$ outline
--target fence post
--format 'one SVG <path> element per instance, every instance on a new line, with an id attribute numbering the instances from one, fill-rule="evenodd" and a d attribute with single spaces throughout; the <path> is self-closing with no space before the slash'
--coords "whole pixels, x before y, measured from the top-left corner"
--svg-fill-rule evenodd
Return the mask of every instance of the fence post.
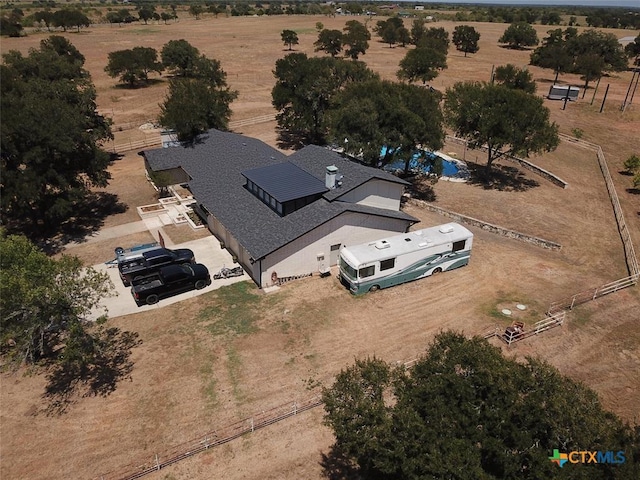
<path id="1" fill-rule="evenodd" d="M 160 467 L 158 454 L 155 455 L 156 466 L 158 471 L 160 470 Z"/>

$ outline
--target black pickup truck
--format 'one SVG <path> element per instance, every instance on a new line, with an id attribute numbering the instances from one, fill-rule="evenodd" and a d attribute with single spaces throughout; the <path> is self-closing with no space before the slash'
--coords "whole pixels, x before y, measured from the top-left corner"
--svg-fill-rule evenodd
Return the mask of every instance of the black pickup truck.
<path id="1" fill-rule="evenodd" d="M 201 289 L 212 283 L 207 267 L 201 264 L 183 264 L 181 265 L 171 265 L 162 267 L 155 273 L 146 277 L 136 278 L 131 289 L 132 296 L 139 307 L 145 304 L 152 305 L 156 303 L 162 298 L 193 289 Z"/>
<path id="2" fill-rule="evenodd" d="M 124 253 L 117 254 L 118 267 L 121 278 L 125 286 L 129 286 L 135 278 L 147 276 L 152 273 L 157 272 L 161 267 L 174 264 L 195 263 L 195 257 L 193 251 L 189 249 L 180 249 L 172 250 L 162 247 L 158 247 L 138 252 Z"/>

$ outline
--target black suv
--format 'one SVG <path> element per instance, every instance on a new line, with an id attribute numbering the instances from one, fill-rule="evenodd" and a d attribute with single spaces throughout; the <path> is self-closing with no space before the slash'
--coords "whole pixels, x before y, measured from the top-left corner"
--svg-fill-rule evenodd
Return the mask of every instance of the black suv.
<path id="1" fill-rule="evenodd" d="M 132 281 L 138 278 L 144 277 L 156 272 L 162 267 L 169 265 L 191 264 L 195 263 L 195 257 L 193 251 L 189 249 L 180 249 L 172 250 L 161 247 L 151 249 L 138 252 L 134 252 L 118 255 L 117 259 L 120 276 L 125 286 L 131 285 Z"/>

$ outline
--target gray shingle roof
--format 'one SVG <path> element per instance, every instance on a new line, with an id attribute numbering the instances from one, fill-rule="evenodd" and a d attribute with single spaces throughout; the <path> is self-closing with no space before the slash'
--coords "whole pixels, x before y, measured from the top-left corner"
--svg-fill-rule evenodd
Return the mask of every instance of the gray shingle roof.
<path id="1" fill-rule="evenodd" d="M 259 140 L 232 133 L 210 130 L 193 146 L 183 146 L 146 150 L 143 154 L 152 170 L 157 171 L 180 167 L 193 179 L 188 183 L 194 197 L 210 211 L 256 260 L 265 256 L 342 213 L 349 211 L 400 219 L 413 222 L 419 221 L 407 213 L 332 200 L 372 178 L 379 178 L 397 183 L 407 183 L 385 172 L 356 164 L 344 159 L 338 154 L 322 147 L 308 146 L 289 157 Z M 322 198 L 282 218 L 243 187 L 246 181 L 241 172 L 267 166 L 280 164 L 288 161 L 311 174 L 324 184 L 326 166 L 335 164 L 344 176 L 342 187 L 325 193 Z"/>
<path id="2" fill-rule="evenodd" d="M 294 153 L 288 157 L 289 161 L 310 173 L 324 182 L 326 167 L 334 164 L 338 169 L 338 174 L 343 176 L 342 181 L 342 186 L 331 190 L 323 195 L 329 200 L 334 200 L 372 179 L 375 178 L 408 186 L 407 182 L 387 172 L 377 169 L 365 166 L 345 158 L 340 154 L 325 148 L 313 145 L 309 145 Z"/>

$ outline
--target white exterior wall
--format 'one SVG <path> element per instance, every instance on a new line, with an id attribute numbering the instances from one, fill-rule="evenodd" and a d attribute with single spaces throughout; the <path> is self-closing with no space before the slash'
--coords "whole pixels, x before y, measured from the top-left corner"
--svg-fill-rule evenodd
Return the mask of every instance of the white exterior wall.
<path id="1" fill-rule="evenodd" d="M 308 274 L 321 270 L 317 255 L 324 255 L 324 263 L 329 267 L 330 261 L 330 247 L 335 244 L 348 245 L 354 245 L 374 241 L 391 235 L 405 232 L 410 224 L 404 220 L 362 214 L 354 212 L 345 212 L 269 255 L 261 261 L 262 275 L 262 287 L 273 285 L 272 274 L 276 271 L 278 278 Z"/>
<path id="2" fill-rule="evenodd" d="M 400 184 L 378 179 L 371 179 L 371 180 L 337 198 L 340 201 L 365 205 L 380 208 L 398 211 L 400 210 L 400 201 L 404 190 L 404 186 Z"/>

